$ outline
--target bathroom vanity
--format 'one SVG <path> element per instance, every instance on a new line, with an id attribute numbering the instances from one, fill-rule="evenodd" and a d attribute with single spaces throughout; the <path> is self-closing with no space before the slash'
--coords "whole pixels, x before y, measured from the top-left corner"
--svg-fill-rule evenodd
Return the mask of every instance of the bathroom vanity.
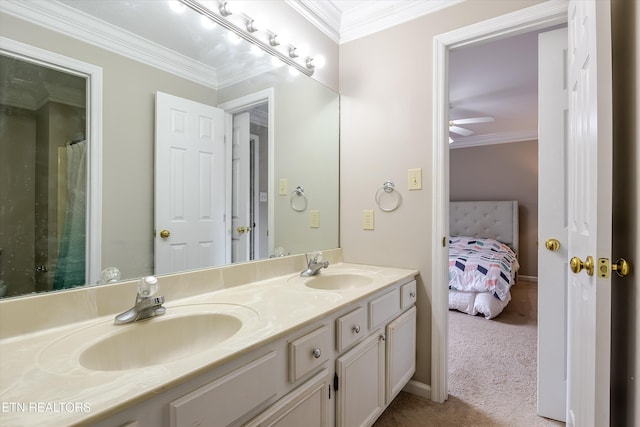
<path id="1" fill-rule="evenodd" d="M 313 277 L 299 277 L 305 258 L 289 257 L 289 261 L 277 260 L 211 269 L 210 275 L 224 284 L 212 290 L 202 284 L 207 273 L 198 271 L 194 294 L 180 298 L 171 298 L 184 294 L 185 274 L 159 278 L 160 293 L 166 295 L 166 315 L 126 325 L 113 325 L 113 317 L 119 310 L 89 319 L 10 336 L 5 332 L 0 343 L 2 358 L 0 382 L 2 400 L 1 425 L 184 426 L 216 426 L 237 425 L 260 426 L 342 426 L 371 425 L 415 372 L 416 294 L 415 270 L 351 264 L 336 262 Z M 135 295 L 135 282 L 112 288 L 110 297 L 129 295 L 118 307 L 125 308 Z M 58 412 L 47 412 L 47 406 L 30 410 L 34 403 L 58 404 Z M 69 295 L 76 300 L 100 298 L 95 296 Z M 283 274 L 282 262 L 296 269 Z M 282 267 L 273 269 L 269 263 L 280 263 Z M 233 274 L 218 270 L 234 268 Z"/>

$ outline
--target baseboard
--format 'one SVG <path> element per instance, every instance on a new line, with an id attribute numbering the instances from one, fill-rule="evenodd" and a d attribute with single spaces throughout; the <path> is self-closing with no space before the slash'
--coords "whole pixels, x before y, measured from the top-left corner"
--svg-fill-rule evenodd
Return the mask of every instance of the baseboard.
<path id="1" fill-rule="evenodd" d="M 523 279 L 529 281 L 536 282 L 537 284 L 538 278 L 537 276 L 533 276 L 521 275 L 519 273 L 518 277 L 519 279 Z"/>
<path id="2" fill-rule="evenodd" d="M 410 380 L 403 389 L 404 392 L 410 393 L 423 398 L 427 400 L 431 400 L 431 386 L 414 380 Z"/>

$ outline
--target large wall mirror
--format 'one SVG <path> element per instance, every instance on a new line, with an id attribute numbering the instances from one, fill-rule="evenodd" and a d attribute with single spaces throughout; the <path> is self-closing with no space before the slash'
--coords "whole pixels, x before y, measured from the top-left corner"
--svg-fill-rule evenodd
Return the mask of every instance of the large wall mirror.
<path id="1" fill-rule="evenodd" d="M 0 291 L 6 297 L 105 283 L 116 278 L 124 280 L 150 274 L 165 274 L 182 270 L 338 247 L 339 95 L 308 76 L 288 68 L 246 41 L 229 36 L 228 30 L 206 21 L 196 11 L 184 8 L 176 13 L 169 5 L 175 1 L 62 0 L 49 2 L 4 1 L 0 3 Z M 157 259 L 163 244 L 170 246 L 180 234 L 176 225 L 160 223 L 164 199 L 176 198 L 175 181 L 181 182 L 182 189 L 199 186 L 199 182 L 183 182 L 176 178 L 167 191 L 159 190 L 157 182 L 180 169 L 174 162 L 160 168 L 157 152 L 158 134 L 169 127 L 156 110 L 158 98 L 167 94 L 173 100 L 223 111 L 224 147 L 213 179 L 208 168 L 197 179 L 207 179 L 208 204 L 216 203 L 224 224 L 219 237 L 204 243 L 212 247 L 200 252 L 202 264 L 182 264 L 180 257 Z M 92 93 L 91 74 L 73 68 L 74 61 L 100 70 L 101 94 Z M 242 155 L 233 154 L 236 139 L 247 142 Z M 46 60 L 28 52 L 50 52 Z M 70 61 L 69 64 L 56 63 L 55 57 Z M 116 267 L 120 277 L 105 268 Z M 26 54 L 15 46 L 28 46 Z"/>

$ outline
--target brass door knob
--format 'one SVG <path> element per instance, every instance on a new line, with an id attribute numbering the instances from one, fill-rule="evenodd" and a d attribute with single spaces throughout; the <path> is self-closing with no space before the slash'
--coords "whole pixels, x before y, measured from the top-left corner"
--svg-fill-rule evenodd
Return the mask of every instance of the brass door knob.
<path id="1" fill-rule="evenodd" d="M 553 238 L 549 239 L 547 239 L 545 243 L 545 247 L 550 251 L 558 251 L 560 248 L 560 243 L 557 239 Z"/>
<path id="2" fill-rule="evenodd" d="M 573 273 L 577 274 L 582 271 L 583 268 L 589 276 L 592 276 L 594 272 L 594 260 L 592 256 L 588 256 L 584 262 L 578 257 L 572 257 L 570 261 L 570 267 Z"/>
<path id="3" fill-rule="evenodd" d="M 611 265 L 611 269 L 617 273 L 619 277 L 624 277 L 628 275 L 630 271 L 630 263 L 623 258 L 621 258 Z"/>
<path id="4" fill-rule="evenodd" d="M 160 233 L 160 237 L 164 239 L 167 239 L 170 235 L 170 231 L 165 229 L 163 229 Z"/>
<path id="5" fill-rule="evenodd" d="M 235 230 L 240 234 L 242 234 L 251 232 L 252 228 L 248 226 L 240 226 Z"/>

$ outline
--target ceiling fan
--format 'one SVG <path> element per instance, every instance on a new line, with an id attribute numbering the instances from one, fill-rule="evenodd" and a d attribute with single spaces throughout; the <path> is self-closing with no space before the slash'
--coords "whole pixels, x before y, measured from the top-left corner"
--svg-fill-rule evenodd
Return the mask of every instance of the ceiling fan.
<path id="1" fill-rule="evenodd" d="M 481 117 L 476 117 L 453 120 L 449 120 L 449 129 L 450 133 L 454 133 L 463 136 L 471 136 L 474 132 L 468 129 L 458 126 L 461 125 L 481 123 L 486 123 L 495 121 L 494 117 L 490 116 L 483 116 Z M 453 140 L 450 136 L 449 143 L 453 142 Z"/>

